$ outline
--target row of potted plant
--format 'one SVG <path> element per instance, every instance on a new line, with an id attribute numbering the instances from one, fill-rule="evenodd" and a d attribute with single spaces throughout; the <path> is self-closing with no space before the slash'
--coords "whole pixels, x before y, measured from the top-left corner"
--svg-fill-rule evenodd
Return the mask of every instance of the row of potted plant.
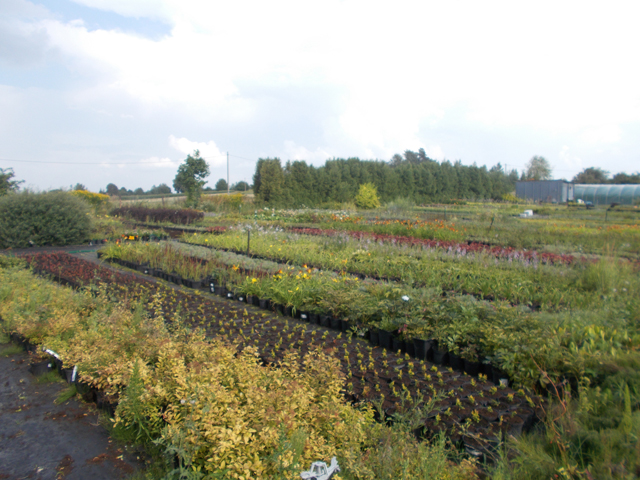
<path id="1" fill-rule="evenodd" d="M 590 308 L 602 301 L 593 292 L 592 285 L 584 282 L 584 272 L 589 269 L 591 264 L 580 264 L 573 267 L 536 264 L 526 261 L 522 263 L 495 259 L 480 253 L 472 255 L 437 250 L 419 250 L 359 241 L 348 238 L 334 238 L 329 241 L 301 235 L 287 234 L 276 232 L 252 231 L 250 245 L 250 256 L 301 265 L 305 264 L 326 270 L 345 271 L 357 276 L 389 280 L 418 287 L 437 288 L 447 292 L 467 293 L 491 300 L 498 299 L 547 311 L 555 311 L 563 309 Z M 204 235 L 189 235 L 182 238 L 185 242 L 241 253 L 247 253 L 247 234 L 237 229 L 215 237 Z M 616 295 L 630 294 L 631 289 L 618 289 Z"/>
<path id="2" fill-rule="evenodd" d="M 531 386 L 545 380 L 540 369 L 548 371 L 553 379 L 560 382 L 563 377 L 579 377 L 601 352 L 615 346 L 629 344 L 628 328 L 624 326 L 625 318 L 618 318 L 618 328 L 606 335 L 600 348 L 576 349 L 571 345 L 588 335 L 589 329 L 598 328 L 599 323 L 611 323 L 610 319 L 585 319 L 581 312 L 541 316 L 503 303 L 478 301 L 468 296 L 441 296 L 438 292 L 407 288 L 400 289 L 396 285 L 370 281 L 361 281 L 354 277 L 327 274 L 308 268 L 281 267 L 280 271 L 259 272 L 251 262 L 247 265 L 224 263 L 239 257 L 233 257 L 226 259 L 218 259 L 217 270 L 212 274 L 219 294 L 228 295 L 227 289 L 236 293 L 236 297 L 268 300 L 290 311 L 349 321 L 353 325 L 373 332 L 373 342 L 380 341 L 374 330 L 394 332 L 398 343 L 407 342 L 409 352 L 414 338 L 431 342 L 431 358 L 436 361 L 451 361 L 455 367 L 460 365 L 458 357 L 467 362 L 469 372 L 484 368 L 489 375 L 489 363 L 505 372 L 518 383 Z M 196 247 L 187 247 L 192 255 L 196 253 Z M 176 244 L 173 248 L 185 248 Z"/>
<path id="3" fill-rule="evenodd" d="M 202 337 L 178 330 L 168 338 L 164 327 L 166 318 L 149 318 L 142 313 L 125 305 L 121 308 L 97 311 L 95 305 L 110 295 L 94 297 L 82 295 L 80 305 L 75 305 L 67 298 L 53 309 L 38 313 L 40 321 L 33 322 L 33 313 L 15 315 L 2 303 L 2 314 L 12 322 L 9 328 L 50 346 L 71 364 L 75 362 L 84 381 L 108 395 L 104 401 L 117 400 L 116 420 L 137 431 L 159 431 L 164 440 L 168 439 L 163 428 L 167 412 L 176 411 L 177 417 L 167 417 L 178 423 L 192 411 L 188 409 L 206 398 L 202 384 L 215 385 L 218 378 L 206 375 L 209 363 L 219 369 L 220 358 L 203 357 L 194 352 L 202 349 Z M 281 321 L 274 324 L 249 317 L 246 311 L 241 320 L 235 320 L 229 315 L 219 317 L 218 332 L 244 342 L 245 356 L 255 364 L 256 356 L 251 351 L 255 340 L 264 339 L 263 352 L 267 355 L 268 345 L 283 359 L 282 365 L 301 365 L 310 373 L 308 385 L 287 370 L 284 374 L 297 382 L 297 389 L 308 398 L 326 398 L 328 384 L 338 396 L 342 383 L 327 379 L 328 364 L 311 364 L 307 355 L 305 359 L 280 352 L 295 348 L 305 348 L 313 344 L 340 350 L 341 364 L 346 366 L 347 392 L 358 392 L 359 398 L 373 398 L 376 393 L 386 392 L 389 398 L 406 396 L 402 392 L 421 388 L 438 398 L 437 412 L 424 423 L 425 429 L 441 414 L 440 426 L 451 425 L 450 434 L 470 432 L 518 433 L 528 421 L 520 415 L 532 418 L 533 411 L 527 404 L 526 395 L 503 388 L 498 389 L 479 381 L 460 376 L 449 370 L 433 367 L 427 371 L 426 364 L 391 354 L 382 349 L 362 346 L 356 341 L 340 340 L 340 334 L 331 336 L 314 331 L 308 331 Z M 255 377 L 245 371 L 237 379 L 242 379 L 245 398 L 249 389 L 256 389 Z M 41 306 L 43 292 L 30 286 L 28 293 L 14 292 L 14 299 L 38 295 L 38 302 Z M 151 298 L 151 310 L 162 302 L 159 289 Z M 176 337 L 191 344 L 173 348 L 171 341 Z M 196 463 L 202 460 L 196 453 L 203 448 L 198 445 L 189 461 Z M 275 395 L 288 389 L 266 388 L 266 395 Z M 336 406 L 317 405 L 321 411 L 337 412 Z M 64 334 L 60 337 L 48 336 L 47 327 Z M 19 308 L 36 303 L 20 301 L 12 305 Z M 92 310 L 91 321 L 77 317 Z M 231 349 L 225 358 L 229 360 L 235 358 Z M 177 387 L 176 395 L 166 395 Z M 48 287 L 46 293 L 50 294 L 56 290 Z M 134 299 L 130 291 L 122 294 Z M 64 316 L 52 318 L 51 312 Z M 399 370 L 406 374 L 393 377 Z M 429 412 L 436 405 L 430 401 Z M 184 363 L 179 362 L 180 355 L 184 355 Z M 260 404 L 252 394 L 252 402 Z M 302 407 L 299 415 L 307 415 Z M 88 310 L 87 301 L 94 304 Z M 266 387 L 263 379 L 260 389 Z M 176 425 L 170 422 L 165 428 Z"/>

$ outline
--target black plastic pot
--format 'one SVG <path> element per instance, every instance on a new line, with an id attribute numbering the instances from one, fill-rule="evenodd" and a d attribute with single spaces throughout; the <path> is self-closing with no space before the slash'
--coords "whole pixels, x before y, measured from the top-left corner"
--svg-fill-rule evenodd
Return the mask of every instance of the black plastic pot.
<path id="1" fill-rule="evenodd" d="M 293 317 L 292 313 L 293 311 L 293 307 L 291 306 L 285 306 L 283 311 L 285 316 L 289 316 Z"/>
<path id="2" fill-rule="evenodd" d="M 492 368 L 491 359 L 489 358 L 485 358 L 481 360 L 482 367 L 481 365 L 481 373 L 482 373 L 487 376 L 488 380 L 492 380 Z"/>
<path id="3" fill-rule="evenodd" d="M 502 380 L 506 380 L 507 385 L 508 387 L 509 382 L 509 378 L 507 374 L 503 371 L 497 367 L 493 366 L 492 371 L 492 377 L 491 377 L 494 384 L 499 385 L 500 385 L 501 381 Z"/>
<path id="4" fill-rule="evenodd" d="M 400 352 L 405 352 L 406 347 L 404 341 L 397 337 L 393 336 L 392 339 L 392 351 L 395 352 L 402 351 Z"/>
<path id="5" fill-rule="evenodd" d="M 283 305 L 278 303 L 279 304 L 273 304 L 273 307 L 274 311 L 282 315 L 284 314 L 284 307 Z"/>
<path id="6" fill-rule="evenodd" d="M 63 368 L 62 370 L 62 374 L 63 378 L 68 382 L 66 383 L 72 384 L 73 382 L 73 368 Z"/>
<path id="7" fill-rule="evenodd" d="M 318 314 L 312 313 L 310 313 L 309 316 L 309 322 L 313 324 L 319 324 L 320 320 L 318 319 L 320 318 Z"/>
<path id="8" fill-rule="evenodd" d="M 375 327 L 369 330 L 369 339 L 371 343 L 375 346 L 379 346 L 379 330 Z"/>
<path id="9" fill-rule="evenodd" d="M 464 371 L 469 375 L 476 376 L 480 373 L 481 369 L 482 366 L 480 362 L 466 359 L 464 359 Z"/>
<path id="10" fill-rule="evenodd" d="M 391 350 L 392 346 L 392 331 L 380 330 L 378 331 L 379 335 L 379 346 L 388 350 Z"/>
<path id="11" fill-rule="evenodd" d="M 262 309 L 269 309 L 271 305 L 271 303 L 269 299 L 259 299 L 259 307 Z"/>
<path id="12" fill-rule="evenodd" d="M 463 371 L 464 367 L 464 363 L 463 359 L 459 356 L 450 352 L 449 355 L 449 365 L 455 370 L 459 371 Z"/>
<path id="13" fill-rule="evenodd" d="M 331 326 L 331 317 L 327 315 L 323 315 L 320 319 L 320 325 L 323 327 L 330 328 Z"/>
<path id="14" fill-rule="evenodd" d="M 95 402 L 96 398 L 96 393 L 95 389 L 88 384 L 84 382 L 80 381 L 76 377 L 76 381 L 75 383 L 78 394 L 82 397 L 85 402 Z"/>
<path id="15" fill-rule="evenodd" d="M 341 320 L 337 318 L 333 317 L 332 317 L 330 321 L 330 327 L 335 330 L 341 330 L 342 328 Z"/>
<path id="16" fill-rule="evenodd" d="M 405 350 L 408 355 L 415 358 L 415 348 L 412 338 L 411 340 L 407 340 L 403 343 L 405 343 Z"/>
<path id="17" fill-rule="evenodd" d="M 413 338 L 414 351 L 414 355 L 416 359 L 423 360 L 427 360 L 431 357 L 432 344 L 432 340 L 426 340 Z"/>
<path id="18" fill-rule="evenodd" d="M 351 327 L 351 322 L 348 320 L 341 320 L 341 331 L 346 332 L 348 332 Z"/>
<path id="19" fill-rule="evenodd" d="M 438 349 L 437 344 L 432 348 L 432 355 L 433 363 L 439 365 L 447 365 L 449 361 L 449 353 L 447 349 L 443 347 Z"/>
<path id="20" fill-rule="evenodd" d="M 54 364 L 51 360 L 41 361 L 42 362 L 31 363 L 29 367 L 29 372 L 36 376 L 40 376 L 52 371 L 54 367 Z"/>

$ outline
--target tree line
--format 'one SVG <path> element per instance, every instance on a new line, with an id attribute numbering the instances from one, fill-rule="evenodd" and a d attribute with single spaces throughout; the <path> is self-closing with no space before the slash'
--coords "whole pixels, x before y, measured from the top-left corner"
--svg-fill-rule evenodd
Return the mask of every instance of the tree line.
<path id="1" fill-rule="evenodd" d="M 452 162 L 446 161 L 438 162 L 428 157 L 421 148 L 418 152 L 407 150 L 401 155 L 396 153 L 389 162 L 365 160 L 355 158 L 327 160 L 323 166 L 315 167 L 303 161 L 287 161 L 283 166 L 280 158 L 262 158 L 258 160 L 253 178 L 253 189 L 257 200 L 269 205 L 296 207 L 315 207 L 332 203 L 353 202 L 360 185 L 371 183 L 376 187 L 380 202 L 388 202 L 399 198 L 408 199 L 416 203 L 449 202 L 459 199 L 498 199 L 514 190 L 518 175 L 516 169 L 508 172 L 499 164 L 489 169 L 485 166 L 464 166 L 460 161 Z"/>
<path id="2" fill-rule="evenodd" d="M 622 172 L 616 174 L 611 178 L 609 178 L 609 172 L 597 167 L 586 168 L 572 179 L 572 183 L 581 184 L 640 184 L 640 173 L 630 174 Z"/>

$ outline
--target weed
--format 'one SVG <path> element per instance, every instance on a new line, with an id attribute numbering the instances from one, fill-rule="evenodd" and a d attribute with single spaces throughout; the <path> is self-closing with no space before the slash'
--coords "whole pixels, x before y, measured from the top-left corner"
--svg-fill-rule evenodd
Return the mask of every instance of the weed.
<path id="1" fill-rule="evenodd" d="M 77 394 L 77 390 L 75 385 L 71 385 L 65 389 L 61 391 L 57 398 L 54 401 L 55 404 L 61 404 L 67 401 L 72 398 Z"/>

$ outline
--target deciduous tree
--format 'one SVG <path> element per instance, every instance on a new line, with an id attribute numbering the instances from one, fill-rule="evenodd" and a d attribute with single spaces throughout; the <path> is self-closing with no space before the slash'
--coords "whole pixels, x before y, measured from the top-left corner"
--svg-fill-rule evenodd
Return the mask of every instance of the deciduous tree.
<path id="1" fill-rule="evenodd" d="M 180 166 L 173 183 L 174 188 L 178 193 L 187 192 L 187 206 L 194 207 L 198 205 L 203 186 L 206 182 L 205 178 L 210 174 L 209 167 L 205 160 L 200 155 L 199 150 L 195 150 L 193 155 L 188 155 L 187 159 Z"/>
<path id="2" fill-rule="evenodd" d="M 12 180 L 15 176 L 14 172 L 12 168 L 8 168 L 4 169 L 0 168 L 0 196 L 8 194 L 9 192 L 13 192 L 18 191 L 20 183 L 21 184 L 25 182 L 23 181 Z"/>
<path id="3" fill-rule="evenodd" d="M 552 179 L 552 169 L 550 164 L 544 157 L 540 156 L 533 156 L 526 166 L 526 174 L 525 176 L 526 180 L 548 180 Z"/>
<path id="4" fill-rule="evenodd" d="M 603 184 L 608 183 L 608 178 L 609 172 L 597 167 L 590 167 L 585 169 L 573 178 L 572 183 L 585 184 Z"/>

